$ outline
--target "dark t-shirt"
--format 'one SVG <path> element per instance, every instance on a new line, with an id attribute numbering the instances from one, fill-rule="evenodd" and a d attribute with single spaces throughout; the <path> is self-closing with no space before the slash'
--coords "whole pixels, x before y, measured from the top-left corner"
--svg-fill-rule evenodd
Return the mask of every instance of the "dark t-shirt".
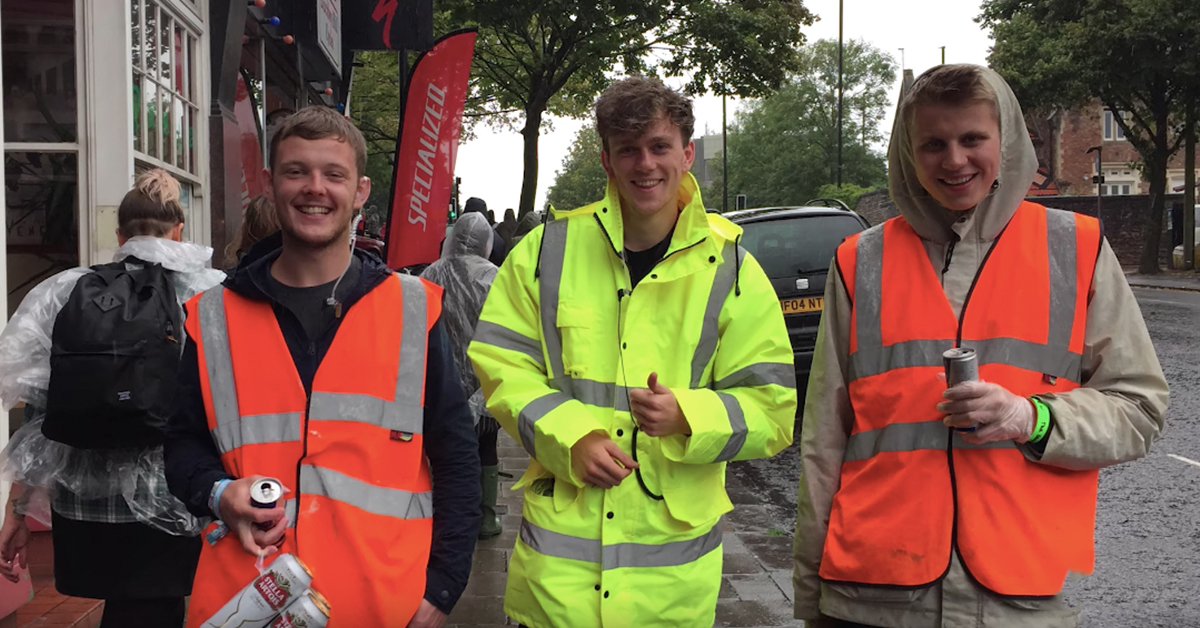
<path id="1" fill-rule="evenodd" d="M 309 340 L 315 340 L 335 320 L 335 307 L 327 303 L 333 292 L 335 284 L 337 288 L 337 299 L 344 302 L 357 284 L 362 270 L 362 262 L 356 256 L 352 256 L 350 265 L 342 279 L 311 287 L 293 287 L 282 284 L 268 273 L 270 295 L 295 315 L 300 322 Z"/>
<path id="2" fill-rule="evenodd" d="M 674 227 L 664 239 L 652 247 L 643 251 L 631 251 L 627 247 L 624 251 L 625 262 L 629 270 L 632 283 L 634 287 L 648 274 L 658 262 L 662 260 L 668 249 L 673 235 Z"/>

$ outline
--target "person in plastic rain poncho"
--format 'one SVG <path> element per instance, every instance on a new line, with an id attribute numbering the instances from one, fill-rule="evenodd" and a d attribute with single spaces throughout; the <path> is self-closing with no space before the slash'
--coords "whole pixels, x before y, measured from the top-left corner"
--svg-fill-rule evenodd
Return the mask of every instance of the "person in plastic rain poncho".
<path id="1" fill-rule="evenodd" d="M 26 419 L 3 452 L 3 479 L 14 481 L 14 497 L 0 535 L 0 575 L 16 582 L 18 565 L 26 567 L 29 532 L 26 515 L 53 526 L 56 588 L 65 595 L 106 599 L 102 625 L 142 625 L 181 626 L 185 596 L 189 595 L 200 549 L 200 523 L 167 489 L 161 447 L 82 450 L 45 438 L 41 432 L 50 377 L 51 336 L 57 316 L 67 302 L 78 280 L 91 270 L 77 267 L 53 276 L 29 292 L 0 336 L 0 400 L 5 411 L 24 401 Z M 118 262 L 130 258 L 163 265 L 169 272 L 179 303 L 224 280 L 224 273 L 206 267 L 213 251 L 208 247 L 180 241 L 184 225 L 178 183 L 163 170 L 155 169 L 141 174 L 118 208 Z"/>
<path id="2" fill-rule="evenodd" d="M 475 420 L 482 470 L 483 518 L 479 538 L 485 539 L 500 535 L 501 527 L 496 512 L 499 471 L 497 452 L 497 441 L 499 425 L 486 409 L 480 383 L 467 356 L 467 351 L 490 287 L 497 272 L 497 266 L 488 261 L 493 241 L 493 230 L 482 213 L 475 212 L 461 215 L 444 245 L 441 258 L 423 271 L 421 277 L 444 287 L 443 314 L 463 388 Z"/>

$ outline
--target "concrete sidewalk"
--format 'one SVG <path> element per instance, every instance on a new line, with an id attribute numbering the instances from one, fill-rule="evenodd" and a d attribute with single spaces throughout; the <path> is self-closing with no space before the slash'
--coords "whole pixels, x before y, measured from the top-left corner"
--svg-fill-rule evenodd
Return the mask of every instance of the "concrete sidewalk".
<path id="1" fill-rule="evenodd" d="M 768 528 L 764 505 L 756 501 L 753 494 L 731 477 L 727 489 L 736 509 L 724 518 L 724 574 L 719 596 L 715 627 L 751 627 L 802 626 L 802 622 L 792 619 L 791 550 L 790 536 L 783 531 Z M 471 577 L 466 591 L 448 620 L 447 627 L 471 627 L 515 625 L 503 612 L 503 599 L 507 568 L 521 520 L 522 494 L 509 489 L 527 466 L 528 456 L 507 433 L 501 432 L 499 453 L 502 470 L 514 475 L 512 479 L 502 478 L 500 500 L 504 533 L 496 538 L 478 543 Z"/>
<path id="2" fill-rule="evenodd" d="M 1139 274 L 1134 271 L 1126 270 L 1126 277 L 1130 287 L 1141 288 L 1163 289 L 1191 291 L 1200 291 L 1200 272 L 1194 271 L 1165 271 L 1157 275 L 1145 275 Z"/>

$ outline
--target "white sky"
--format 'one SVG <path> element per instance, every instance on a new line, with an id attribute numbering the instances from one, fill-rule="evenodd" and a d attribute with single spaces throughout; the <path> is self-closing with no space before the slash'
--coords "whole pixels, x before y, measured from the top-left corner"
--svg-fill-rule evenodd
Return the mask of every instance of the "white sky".
<path id="1" fill-rule="evenodd" d="M 989 35 L 973 19 L 981 12 L 977 3 L 940 0 L 845 0 L 844 38 L 865 40 L 900 61 L 900 48 L 904 48 L 904 66 L 917 74 L 941 62 L 941 46 L 946 46 L 946 63 L 984 63 L 991 43 Z M 518 132 L 497 132 L 480 126 L 475 140 L 461 145 L 457 156 L 456 175 L 462 177 L 461 198 L 482 197 L 500 220 L 503 216 L 503 209 L 518 206 L 523 176 L 523 141 Z M 553 131 L 548 131 L 544 122 L 539 143 L 539 174 L 535 208 L 543 208 L 547 193 L 578 129 L 592 121 L 555 118 Z M 838 33 L 838 0 L 804 0 L 808 9 L 819 18 L 814 25 L 804 30 L 809 42 L 827 38 L 836 40 Z M 713 95 L 695 99 L 696 136 L 721 132 L 721 99 Z M 731 123 L 738 103 L 731 98 L 728 103 L 728 118 Z M 900 77 L 891 91 L 892 102 L 897 98 Z M 890 131 L 892 113 L 890 109 L 883 129 Z"/>

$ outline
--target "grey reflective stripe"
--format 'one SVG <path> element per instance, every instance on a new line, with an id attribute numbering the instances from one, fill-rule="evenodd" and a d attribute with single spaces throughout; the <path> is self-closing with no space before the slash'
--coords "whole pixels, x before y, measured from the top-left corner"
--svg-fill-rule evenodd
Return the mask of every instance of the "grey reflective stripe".
<path id="1" fill-rule="evenodd" d="M 797 384 L 795 374 L 795 368 L 793 364 L 771 363 L 756 363 L 745 367 L 721 379 L 715 386 L 715 390 L 723 390 L 740 387 L 757 387 L 774 384 L 791 389 L 795 389 Z"/>
<path id="2" fill-rule="evenodd" d="M 500 325 L 486 321 L 480 320 L 477 325 L 473 339 L 476 342 L 522 353 L 528 356 L 544 368 L 544 360 L 540 341 L 525 336 Z"/>
<path id="3" fill-rule="evenodd" d="M 1010 338 L 994 338 L 980 341 L 964 341 L 962 346 L 976 349 L 978 364 L 1005 364 L 1035 372 L 1048 374 L 1078 383 L 1081 378 L 1081 354 L 1068 352 L 1065 344 L 1056 345 L 1042 344 Z M 953 347 L 953 340 L 942 340 L 913 340 L 886 346 L 865 347 L 861 345 L 850 357 L 848 368 L 848 382 L 880 374 L 893 369 L 916 367 L 942 367 L 942 352 Z"/>
<path id="4" fill-rule="evenodd" d="M 662 544 L 624 543 L 603 546 L 599 540 L 572 536 L 554 532 L 530 523 L 526 520 L 521 523 L 520 539 L 533 550 L 544 555 L 601 564 L 602 570 L 625 568 L 658 568 L 679 566 L 689 564 L 720 548 L 723 536 L 722 527 L 720 522 L 706 533 L 693 539 Z"/>
<path id="5" fill-rule="evenodd" d="M 403 310 L 401 341 L 393 404 L 399 406 L 391 415 L 400 417 L 400 421 L 411 426 L 413 422 L 420 423 L 423 417 L 422 400 L 424 392 L 428 329 L 427 324 L 427 300 L 425 288 L 418 277 L 396 273 L 402 288 Z"/>
<path id="6" fill-rule="evenodd" d="M 532 458 L 536 459 L 535 446 L 535 423 L 549 413 L 563 404 L 571 400 L 570 396 L 562 392 L 554 392 L 535 399 L 525 405 L 518 415 L 518 432 L 523 446 Z"/>
<path id="7" fill-rule="evenodd" d="M 245 416 L 228 423 L 222 423 L 210 432 L 221 454 L 245 445 L 267 444 L 297 442 L 301 441 L 301 412 L 252 415 Z"/>
<path id="8" fill-rule="evenodd" d="M 856 254 L 853 313 L 855 322 L 858 350 L 883 346 L 880 322 L 880 305 L 882 286 L 883 246 L 883 224 L 860 233 L 856 246 Z"/>
<path id="9" fill-rule="evenodd" d="M 296 526 L 297 512 L 297 498 L 291 498 L 284 500 L 283 505 L 288 522 L 287 525 L 288 528 L 293 528 Z"/>
<path id="10" fill-rule="evenodd" d="M 569 220 L 558 220 L 545 224 L 542 242 L 539 285 L 539 298 L 543 340 L 549 360 L 548 379 L 552 380 L 564 375 L 561 333 L 557 325 L 557 312 L 559 301 L 560 286 L 563 272 Z"/>
<path id="11" fill-rule="evenodd" d="M 723 404 L 728 416 L 731 429 L 731 434 L 722 450 L 713 462 L 722 462 L 731 460 L 739 453 L 745 442 L 747 434 L 747 426 L 743 411 L 737 398 L 729 394 L 718 392 L 717 395 Z"/>
<path id="12" fill-rule="evenodd" d="M 223 301 L 224 286 L 216 286 L 203 292 L 198 302 L 198 311 L 203 353 L 210 386 L 215 422 L 222 435 L 238 427 L 238 403 L 229 344 L 229 338 Z M 229 452 L 235 445 L 218 440 L 217 445 L 221 453 Z"/>
<path id="13" fill-rule="evenodd" d="M 423 432 L 423 410 L 420 405 L 415 405 L 391 402 L 370 395 L 343 393 L 319 392 L 313 391 L 308 413 L 311 420 L 337 421 L 351 421 L 364 423 L 391 430 L 419 434 Z M 412 378 L 413 374 L 404 374 L 405 378 Z"/>
<path id="14" fill-rule="evenodd" d="M 905 452 L 923 450 L 946 451 L 951 430 L 941 420 L 912 423 L 894 423 L 881 428 L 852 434 L 848 440 L 843 461 L 845 463 L 865 460 L 885 452 Z M 954 449 L 977 449 L 1016 448 L 1015 442 L 1010 440 L 975 445 L 966 442 L 960 434 L 954 433 Z"/>
<path id="15" fill-rule="evenodd" d="M 301 465 L 300 470 L 300 484 L 305 495 L 320 495 L 355 507 L 373 514 L 403 519 L 421 519 L 433 517 L 432 492 L 411 492 L 399 489 L 377 486 L 330 469 L 309 465 Z"/>
<path id="16" fill-rule="evenodd" d="M 736 280 L 737 265 L 738 261 L 736 256 L 741 256 L 745 250 L 735 247 L 734 242 L 727 241 L 722 249 L 722 262 L 714 274 L 713 282 L 708 298 L 702 323 L 701 332 L 691 366 L 691 389 L 702 388 L 703 371 L 714 356 L 719 338 L 719 315 L 724 302 L 733 287 Z"/>
<path id="17" fill-rule="evenodd" d="M 1074 320 L 1077 286 L 1075 218 L 1073 213 L 1059 210 L 1047 209 L 1046 215 L 1048 246 L 1049 293 L 1049 320 L 1047 345 L 1053 350 L 1063 353 L 1068 352 Z M 1078 383 L 1078 377 L 1071 380 Z"/>

